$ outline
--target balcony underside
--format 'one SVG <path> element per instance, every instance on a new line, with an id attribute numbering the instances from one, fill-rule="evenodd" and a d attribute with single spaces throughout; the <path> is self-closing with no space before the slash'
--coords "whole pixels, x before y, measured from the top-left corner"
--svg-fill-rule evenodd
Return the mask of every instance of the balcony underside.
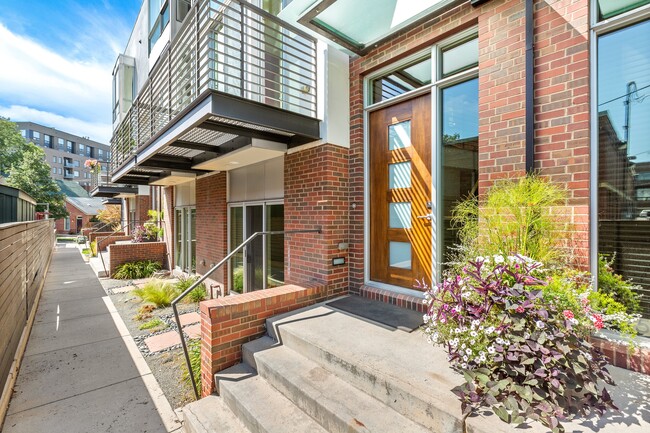
<path id="1" fill-rule="evenodd" d="M 279 154 L 293 147 L 320 139 L 320 123 L 317 119 L 212 90 L 208 90 L 169 123 L 158 133 L 136 150 L 133 155 L 113 170 L 112 181 L 135 185 L 157 184 L 166 185 L 162 180 L 173 175 L 186 178 L 235 167 L 265 159 L 269 156 Z M 244 158 L 243 163 L 232 160 L 235 153 Z M 233 166 L 225 166 L 227 160 Z"/>
<path id="2" fill-rule="evenodd" d="M 94 188 L 90 193 L 90 197 L 110 198 L 109 199 L 121 194 L 137 194 L 137 187 L 129 186 L 105 185 L 99 185 Z"/>

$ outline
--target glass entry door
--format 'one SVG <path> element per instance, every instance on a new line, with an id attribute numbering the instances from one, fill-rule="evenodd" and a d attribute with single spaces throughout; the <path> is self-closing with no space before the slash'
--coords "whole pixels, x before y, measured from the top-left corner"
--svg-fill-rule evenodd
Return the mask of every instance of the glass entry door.
<path id="1" fill-rule="evenodd" d="M 284 237 L 281 233 L 277 235 L 259 236 L 231 259 L 230 272 L 231 290 L 241 293 L 269 288 L 284 284 Z M 280 203 L 245 203 L 230 206 L 229 251 L 235 250 L 245 240 L 256 232 L 273 231 L 282 231 L 284 227 L 284 205 Z"/>
<path id="2" fill-rule="evenodd" d="M 176 235 L 175 244 L 175 267 L 187 273 L 195 273 L 196 269 L 196 207 L 176 207 L 175 212 L 175 231 Z"/>

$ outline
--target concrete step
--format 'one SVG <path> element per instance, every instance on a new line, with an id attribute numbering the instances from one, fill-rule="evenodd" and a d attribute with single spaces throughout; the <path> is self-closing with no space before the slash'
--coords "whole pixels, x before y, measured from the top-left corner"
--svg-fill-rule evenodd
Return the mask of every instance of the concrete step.
<path id="1" fill-rule="evenodd" d="M 275 346 L 275 342 L 269 337 L 255 341 L 257 343 L 243 348 L 254 357 L 258 374 L 289 399 L 303 411 L 313 418 L 330 433 L 372 432 L 383 433 L 405 432 L 414 433 L 428 433 L 429 429 L 422 426 L 405 417 L 369 395 L 349 384 L 321 366 L 284 346 Z"/>
<path id="2" fill-rule="evenodd" d="M 250 431 L 246 428 L 226 405 L 221 397 L 214 396 L 209 396 L 187 405 L 182 408 L 182 412 L 184 421 L 182 430 L 186 433 L 212 433 L 216 432 L 239 433 L 250 433 Z"/>
<path id="3" fill-rule="evenodd" d="M 339 312 L 324 304 L 292 314 L 274 317 L 266 321 L 269 334 L 284 345 L 335 374 L 342 380 L 380 401 L 402 415 L 438 433 L 462 433 L 462 422 L 457 398 L 450 390 L 462 382 L 462 377 L 454 375 L 448 368 L 445 354 L 428 345 L 420 332 L 406 333 Z"/>
<path id="4" fill-rule="evenodd" d="M 327 433 L 324 429 L 313 419 L 302 411 L 288 399 L 258 375 L 252 367 L 242 363 L 217 374 L 218 386 L 219 393 L 224 402 L 252 433 Z"/>

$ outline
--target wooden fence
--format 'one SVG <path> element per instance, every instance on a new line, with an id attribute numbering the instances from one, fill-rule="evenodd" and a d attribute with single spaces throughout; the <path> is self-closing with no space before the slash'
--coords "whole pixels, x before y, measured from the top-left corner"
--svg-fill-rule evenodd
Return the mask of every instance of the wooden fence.
<path id="1" fill-rule="evenodd" d="M 0 425 L 11 393 L 11 388 L 17 372 L 18 362 L 14 363 L 17 357 L 19 358 L 29 333 L 47 269 L 52 255 L 55 239 L 54 220 L 44 220 L 29 222 L 0 224 L 0 346 L 2 350 L 0 360 L 0 387 L 3 391 L 0 400 Z"/>

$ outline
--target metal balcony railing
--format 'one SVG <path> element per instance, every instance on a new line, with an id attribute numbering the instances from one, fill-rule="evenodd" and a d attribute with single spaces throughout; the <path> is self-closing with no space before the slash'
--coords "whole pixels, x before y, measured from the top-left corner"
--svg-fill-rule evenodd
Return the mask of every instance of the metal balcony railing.
<path id="1" fill-rule="evenodd" d="M 116 170 L 142 145 L 149 140 L 203 93 L 210 89 L 315 118 L 317 105 L 316 94 L 316 40 L 265 11 L 244 1 L 234 0 L 198 0 L 192 7 L 174 40 L 161 55 L 134 103 L 116 128 L 111 143 L 111 166 Z"/>

